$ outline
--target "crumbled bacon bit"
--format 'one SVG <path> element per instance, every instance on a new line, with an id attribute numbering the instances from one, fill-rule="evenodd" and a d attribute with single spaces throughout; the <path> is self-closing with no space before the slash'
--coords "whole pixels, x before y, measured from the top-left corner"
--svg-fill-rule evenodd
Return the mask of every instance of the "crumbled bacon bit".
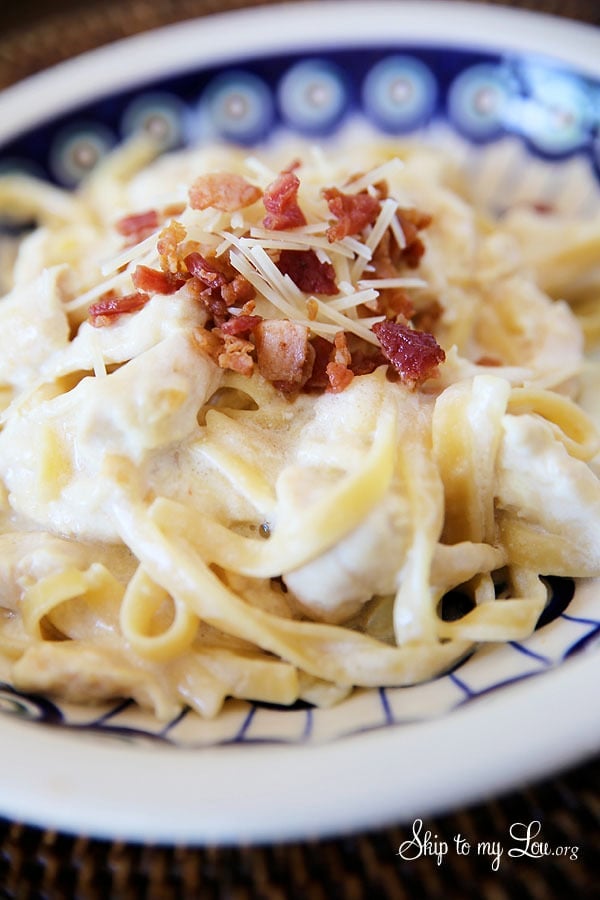
<path id="1" fill-rule="evenodd" d="M 299 179 L 293 171 L 283 171 L 277 177 L 267 188 L 263 197 L 263 201 L 267 214 L 262 221 L 265 228 L 275 230 L 283 230 L 306 225 L 306 219 L 298 204 L 297 196 L 300 183 Z"/>
<path id="2" fill-rule="evenodd" d="M 213 361 L 217 363 L 220 355 L 223 351 L 224 347 L 224 339 L 217 330 L 209 330 L 201 326 L 194 328 L 193 336 L 200 350 L 210 357 Z"/>
<path id="3" fill-rule="evenodd" d="M 368 189 L 368 192 L 377 199 L 381 201 L 387 198 L 389 194 L 389 186 L 386 179 L 382 179 L 381 181 L 371 184 Z M 355 173 L 348 178 L 346 182 L 346 186 L 351 186 L 364 177 L 365 172 L 361 171 Z"/>
<path id="4" fill-rule="evenodd" d="M 320 261 L 315 251 L 311 249 L 305 250 L 288 250 L 280 251 L 279 259 L 276 264 L 281 273 L 289 276 L 299 289 L 307 293 L 314 293 L 328 295 L 334 295 L 339 292 L 335 280 L 335 269 L 331 263 L 324 261 Z"/>
<path id="5" fill-rule="evenodd" d="M 502 366 L 502 361 L 496 357 L 484 355 L 480 357 L 475 361 L 477 366 L 490 367 L 498 367 Z"/>
<path id="6" fill-rule="evenodd" d="M 322 191 L 323 196 L 327 202 L 330 211 L 337 221 L 328 228 L 327 233 L 328 241 L 333 242 L 338 241 L 350 235 L 358 234 L 375 221 L 380 211 L 380 201 L 366 192 L 354 194 L 343 193 L 336 188 L 329 188 Z"/>
<path id="7" fill-rule="evenodd" d="M 235 272 L 232 279 L 221 286 L 221 295 L 228 307 L 238 307 L 252 301 L 256 294 L 254 287 L 241 273 Z"/>
<path id="8" fill-rule="evenodd" d="M 245 376 L 250 376 L 254 368 L 254 361 L 252 357 L 255 348 L 253 343 L 238 336 L 231 334 L 225 333 L 224 338 L 224 349 L 218 356 L 218 363 L 221 368 L 228 369 L 239 373 Z"/>
<path id="9" fill-rule="evenodd" d="M 401 266 L 401 251 L 393 237 L 392 232 L 388 228 L 373 253 L 372 263 L 376 278 L 392 278 L 397 277 Z M 398 288 L 387 288 L 379 291 L 379 295 L 375 304 L 369 306 L 369 316 L 374 312 L 393 319 L 400 315 L 407 320 L 411 318 L 414 312 L 414 307 L 411 299 L 404 289 Z"/>
<path id="10" fill-rule="evenodd" d="M 383 300 L 381 306 L 381 311 L 389 318 L 393 319 L 400 317 L 410 320 L 414 314 L 414 305 L 412 299 L 403 289 L 388 289 L 382 293 L 387 295 L 384 301 L 381 297 L 378 299 Z"/>
<path id="11" fill-rule="evenodd" d="M 416 330 L 397 322 L 385 320 L 372 325 L 372 330 L 376 335 L 384 353 L 404 383 L 416 387 L 432 376 L 439 364 L 445 360 L 445 352 L 438 344 L 434 336 L 429 333 Z"/>
<path id="12" fill-rule="evenodd" d="M 375 277 L 382 278 L 396 277 L 398 274 L 400 258 L 400 249 L 397 244 L 393 239 L 393 234 L 388 227 L 373 252 L 371 263 L 373 267 Z"/>
<path id="13" fill-rule="evenodd" d="M 134 312 L 140 309 L 150 300 L 150 296 L 146 293 L 138 291 L 124 296 L 119 296 L 113 291 L 109 291 L 95 303 L 90 306 L 88 311 L 91 323 L 94 327 L 102 327 L 110 324 L 120 315 Z"/>
<path id="14" fill-rule="evenodd" d="M 396 215 L 401 228 L 404 234 L 406 245 L 401 254 L 402 259 L 407 266 L 411 268 L 416 268 L 425 252 L 425 246 L 422 240 L 419 236 L 418 232 L 428 227 L 431 223 L 432 219 L 431 215 L 414 208 L 398 209 Z"/>
<path id="15" fill-rule="evenodd" d="M 276 388 L 286 393 L 292 393 L 299 390 L 308 380 L 312 372 L 315 356 L 315 351 L 309 340 L 308 328 L 300 323 L 284 320 L 263 320 L 254 330 L 258 367 L 263 377 L 272 382 Z"/>
<path id="16" fill-rule="evenodd" d="M 184 261 L 188 271 L 196 282 L 198 287 L 197 294 L 199 301 L 203 303 L 212 316 L 216 324 L 222 324 L 227 317 L 227 308 L 242 306 L 253 299 L 255 295 L 255 291 L 252 285 L 224 258 L 212 257 L 208 258 L 196 251 L 187 255 Z"/>
<path id="17" fill-rule="evenodd" d="M 350 366 L 352 359 L 348 346 L 346 335 L 344 331 L 338 331 L 334 337 L 334 354 L 333 361 L 346 366 Z"/>
<path id="18" fill-rule="evenodd" d="M 431 224 L 433 217 L 428 213 L 413 207 L 405 207 L 397 210 L 397 215 L 406 238 L 407 244 L 416 237 L 418 232 L 426 228 Z"/>
<path id="19" fill-rule="evenodd" d="M 404 289 L 398 288 L 387 288 L 379 290 L 377 299 L 358 308 L 359 315 L 368 316 L 372 316 L 374 313 L 378 315 L 385 315 L 386 318 L 394 320 L 401 319 L 408 321 L 412 319 L 415 311 L 413 301 L 409 295 Z"/>
<path id="20" fill-rule="evenodd" d="M 387 180 L 384 179 L 372 185 L 372 189 L 375 193 L 374 195 L 381 201 L 387 199 L 389 195 L 389 186 Z"/>
<path id="21" fill-rule="evenodd" d="M 305 391 L 319 391 L 328 390 L 334 392 L 342 390 L 349 384 L 353 376 L 359 376 L 371 373 L 381 366 L 386 366 L 389 362 L 380 349 L 359 340 L 351 350 L 348 346 L 348 335 L 341 332 L 336 335 L 336 345 L 320 335 L 312 337 L 310 342 L 315 351 L 312 373 L 304 387 Z"/>
<path id="22" fill-rule="evenodd" d="M 365 345 L 364 348 L 355 349 L 352 354 L 352 362 L 351 367 L 354 375 L 359 376 L 372 373 L 378 368 L 383 365 L 387 365 L 388 361 L 380 349 Z"/>
<path id="23" fill-rule="evenodd" d="M 185 211 L 186 207 L 186 202 L 174 202 L 169 204 L 168 204 L 162 209 L 162 213 L 163 219 L 166 219 L 175 216 L 181 215 Z"/>
<path id="24" fill-rule="evenodd" d="M 253 298 L 243 304 L 243 305 L 240 309 L 240 315 L 249 316 L 253 315 L 255 311 L 256 304 Z"/>
<path id="25" fill-rule="evenodd" d="M 402 255 L 406 265 L 410 268 L 417 268 L 425 252 L 425 246 L 421 238 L 416 238 L 413 242 L 404 249 Z"/>
<path id="26" fill-rule="evenodd" d="M 261 189 L 247 181 L 243 176 L 233 173 L 209 173 L 198 177 L 192 184 L 188 193 L 190 205 L 193 209 L 200 210 L 211 208 L 226 212 L 233 212 L 249 206 L 258 201 L 262 195 Z"/>
<path id="27" fill-rule="evenodd" d="M 209 315 L 209 319 L 208 323 L 213 327 L 218 326 L 225 322 L 229 316 L 228 306 L 222 297 L 219 288 L 207 288 L 205 284 L 197 277 L 191 277 L 186 283 L 186 290 L 191 298 L 200 303 Z"/>
<path id="28" fill-rule="evenodd" d="M 246 339 L 259 322 L 262 317 L 241 316 L 233 317 L 218 328 L 208 329 L 201 327 L 196 328 L 194 332 L 195 339 L 200 349 L 222 368 L 232 370 L 247 376 L 252 374 L 254 367 L 253 355 L 255 350 L 254 344 Z M 257 318 L 257 322 L 240 321 Z M 237 328 L 243 324 L 244 328 Z"/>
<path id="29" fill-rule="evenodd" d="M 340 363 L 330 362 L 327 367 L 327 374 L 329 382 L 329 388 L 332 393 L 339 393 L 347 387 L 355 376 L 351 369 Z"/>
<path id="30" fill-rule="evenodd" d="M 138 264 L 133 274 L 132 279 L 134 287 L 139 291 L 149 294 L 171 294 L 175 292 L 185 284 L 185 279 L 170 272 L 166 272 Z"/>
<path id="31" fill-rule="evenodd" d="M 332 357 L 334 350 L 332 342 L 319 335 L 315 335 L 309 340 L 314 352 L 314 360 L 311 374 L 304 386 L 305 391 L 324 391 L 330 384 L 327 374 L 327 367 Z"/>
<path id="32" fill-rule="evenodd" d="M 215 256 L 209 259 L 198 252 L 192 252 L 185 257 L 185 264 L 190 274 L 198 279 L 207 287 L 220 287 L 227 282 L 231 273 L 225 270 L 226 265 L 225 260 L 217 260 Z"/>
<path id="33" fill-rule="evenodd" d="M 179 222 L 173 221 L 161 230 L 157 242 L 157 249 L 159 257 L 162 270 L 175 274 L 181 271 L 181 243 L 186 238 L 187 234 L 185 227 Z"/>
<path id="34" fill-rule="evenodd" d="M 226 335 L 243 336 L 247 337 L 257 326 L 263 319 L 261 316 L 255 315 L 243 315 L 233 316 L 220 326 L 220 331 Z"/>
<path id="35" fill-rule="evenodd" d="M 151 234 L 160 224 L 159 214 L 155 208 L 141 212 L 127 215 L 119 219 L 115 224 L 115 228 L 118 233 L 127 238 L 129 243 L 134 244 Z"/>
<path id="36" fill-rule="evenodd" d="M 443 314 L 444 309 L 437 299 L 433 299 L 424 307 L 414 314 L 412 321 L 413 326 L 418 330 L 432 333 L 435 326 Z"/>
<path id="37" fill-rule="evenodd" d="M 354 374 L 350 367 L 352 359 L 347 343 L 346 334 L 342 331 L 335 333 L 334 342 L 333 357 L 326 367 L 326 372 L 329 382 L 330 390 L 334 393 L 338 393 L 344 390 L 353 379 Z"/>
<path id="38" fill-rule="evenodd" d="M 544 202 L 535 202 L 531 204 L 532 210 L 537 213 L 541 215 L 547 215 L 552 214 L 557 210 L 554 206 L 548 203 Z"/>

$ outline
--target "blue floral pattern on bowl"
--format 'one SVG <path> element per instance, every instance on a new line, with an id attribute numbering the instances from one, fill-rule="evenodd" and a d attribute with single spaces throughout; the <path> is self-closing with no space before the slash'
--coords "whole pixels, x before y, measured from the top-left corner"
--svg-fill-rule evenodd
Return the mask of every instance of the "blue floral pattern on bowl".
<path id="1" fill-rule="evenodd" d="M 289 709 L 242 701 L 229 701 L 216 721 L 203 721 L 186 709 L 171 721 L 160 724 L 129 700 L 107 704 L 100 709 L 53 703 L 50 699 L 22 693 L 0 682 L 0 711 L 28 720 L 98 734 L 121 741 L 147 741 L 184 747 L 254 743 L 318 743 L 384 727 L 421 721 L 447 712 L 497 689 L 537 675 L 562 663 L 575 653 L 590 649 L 600 641 L 600 606 L 596 582 L 585 582 L 573 596 L 573 581 L 559 579 L 554 582 L 553 597 L 535 633 L 527 640 L 482 648 L 445 675 L 433 681 L 409 687 L 357 691 L 337 707 L 317 710 L 300 701 Z"/>
<path id="2" fill-rule="evenodd" d="M 66 187 L 76 185 L 111 148 L 138 128 L 145 128 L 161 139 L 166 149 L 215 138 L 250 146 L 284 130 L 309 138 L 327 138 L 353 119 L 362 119 L 378 131 L 391 136 L 403 136 L 442 121 L 470 143 L 481 144 L 514 134 L 525 142 L 528 152 L 544 159 L 559 160 L 578 154 L 588 159 L 597 175 L 600 163 L 597 144 L 599 87 L 594 81 L 546 60 L 423 47 L 368 49 L 267 57 L 169 78 L 134 91 L 130 90 L 86 105 L 16 138 L 0 150 L 0 170 L 32 169 Z"/>

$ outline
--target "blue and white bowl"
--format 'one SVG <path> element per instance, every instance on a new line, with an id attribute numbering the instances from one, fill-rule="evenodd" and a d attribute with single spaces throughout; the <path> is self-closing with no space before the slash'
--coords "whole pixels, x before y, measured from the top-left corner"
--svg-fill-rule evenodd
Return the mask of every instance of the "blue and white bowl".
<path id="1" fill-rule="evenodd" d="M 251 147 L 294 136 L 321 142 L 349 134 L 446 141 L 463 153 L 465 164 L 488 202 L 500 209 L 522 199 L 584 212 L 600 202 L 600 34 L 593 29 L 546 17 L 460 3 L 338 2 L 261 7 L 187 22 L 135 37 L 74 59 L 11 88 L 0 99 L 0 172 L 33 171 L 64 187 L 75 187 L 113 147 L 138 129 L 149 130 L 168 149 L 219 139 Z M 0 694 L 0 733 L 8 765 L 0 776 L 0 813 L 17 819 L 100 836 L 159 841 L 206 842 L 262 841 L 331 833 L 403 821 L 462 804 L 574 763 L 597 750 L 600 734 L 595 683 L 599 671 L 600 587 L 593 582 L 578 585 L 560 584 L 537 632 L 527 641 L 485 648 L 442 679 L 416 687 L 357 692 L 335 709 L 279 708 L 233 701 L 215 722 L 185 714 L 160 726 L 128 702 L 93 711 L 22 695 L 5 684 Z"/>

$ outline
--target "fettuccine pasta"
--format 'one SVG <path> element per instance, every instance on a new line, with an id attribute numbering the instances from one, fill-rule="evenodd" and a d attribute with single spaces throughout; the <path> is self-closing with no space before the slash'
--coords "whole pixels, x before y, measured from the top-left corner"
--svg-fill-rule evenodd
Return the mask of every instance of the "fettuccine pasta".
<path id="1" fill-rule="evenodd" d="M 421 146 L 370 145 L 330 154 L 312 146 L 286 147 L 256 156 L 228 147 L 192 148 L 151 160 L 148 145 L 136 139 L 116 152 L 72 195 L 26 176 L 0 178 L 0 208 L 15 220 L 35 220 L 35 228 L 5 244 L 0 322 L 0 653 L 15 687 L 87 704 L 128 697 L 166 721 L 187 705 L 205 717 L 217 716 L 228 697 L 290 706 L 299 700 L 327 707 L 354 689 L 415 684 L 445 672 L 483 643 L 521 640 L 531 634 L 548 600 L 547 576 L 600 576 L 600 488 L 595 461 L 600 446 L 592 409 L 582 400 L 597 376 L 585 354 L 598 334 L 600 217 L 580 223 L 553 211 L 522 207 L 495 219 L 471 195 L 449 155 Z M 461 614 L 448 614 L 447 597 L 462 597 Z"/>

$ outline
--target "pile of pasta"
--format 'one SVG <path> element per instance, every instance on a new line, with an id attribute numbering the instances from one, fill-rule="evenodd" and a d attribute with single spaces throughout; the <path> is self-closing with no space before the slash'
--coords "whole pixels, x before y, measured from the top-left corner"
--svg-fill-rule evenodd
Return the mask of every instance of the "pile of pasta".
<path id="1" fill-rule="evenodd" d="M 483 643 L 521 640 L 531 634 L 548 600 L 548 576 L 589 577 L 600 575 L 600 488 L 595 461 L 599 437 L 586 399 L 595 374 L 585 354 L 600 329 L 599 215 L 586 221 L 526 205 L 494 217 L 480 206 L 449 155 L 424 146 L 367 145 L 330 152 L 313 146 L 284 147 L 257 155 L 225 146 L 185 150 L 153 159 L 151 148 L 139 139 L 120 147 L 72 194 L 23 174 L 0 179 L 0 207 L 6 215 L 36 227 L 4 243 L 2 263 L 5 294 L 0 303 L 0 648 L 7 678 L 18 688 L 87 704 L 128 697 L 166 721 L 188 706 L 207 718 L 217 715 L 228 697 L 289 705 L 300 699 L 327 707 L 357 688 L 414 684 L 441 675 Z M 462 597 L 459 612 L 448 613 L 447 596 Z"/>

